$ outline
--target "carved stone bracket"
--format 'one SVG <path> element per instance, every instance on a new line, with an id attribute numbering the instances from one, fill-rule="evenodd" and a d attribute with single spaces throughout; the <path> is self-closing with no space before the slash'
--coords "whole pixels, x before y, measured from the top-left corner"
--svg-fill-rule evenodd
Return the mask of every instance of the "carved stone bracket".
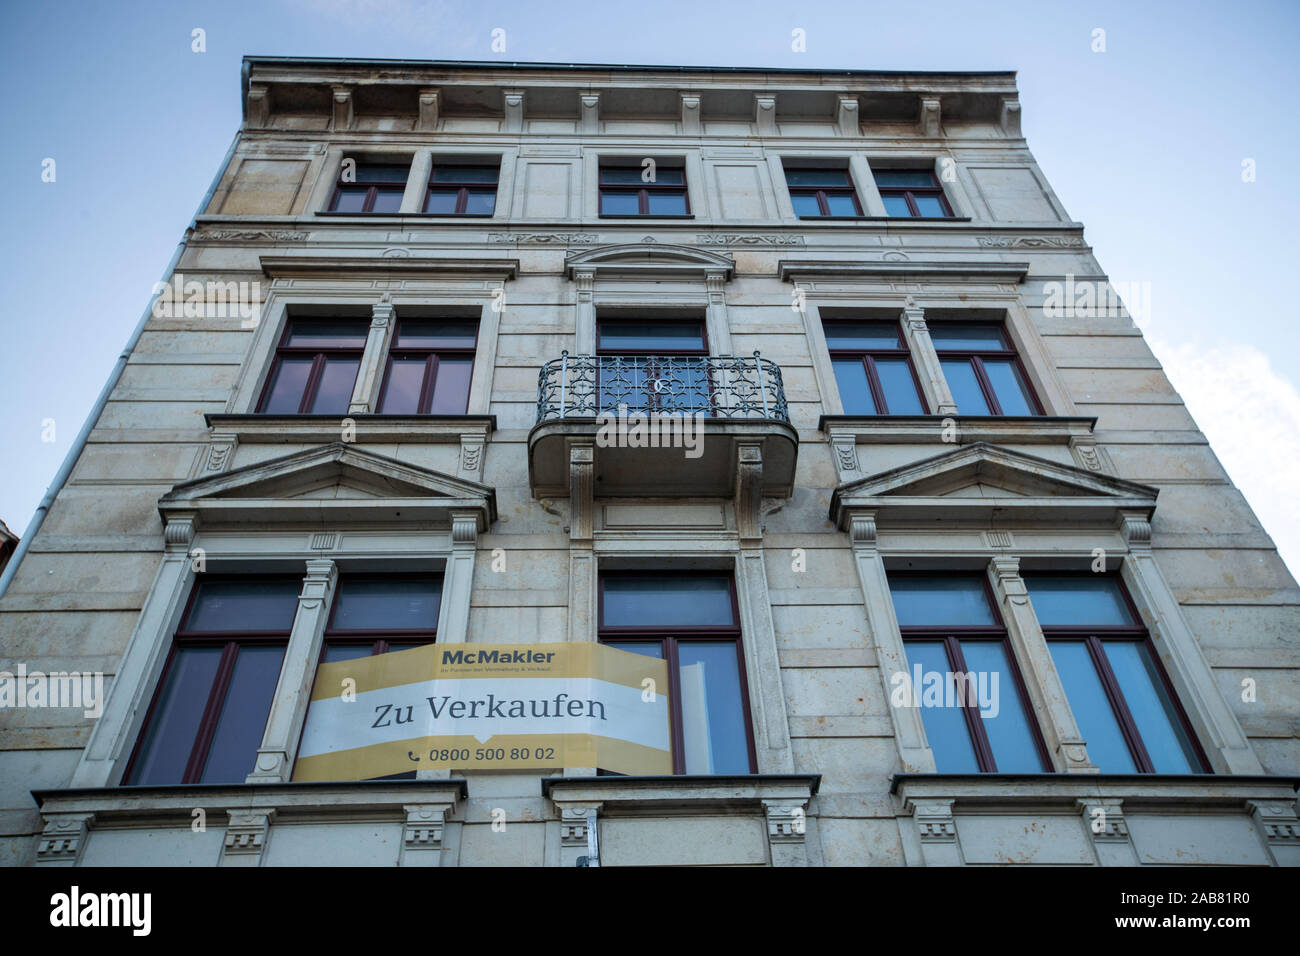
<path id="1" fill-rule="evenodd" d="M 851 435 L 838 435 L 831 440 L 835 454 L 835 460 L 840 482 L 843 483 L 861 477 L 857 446 L 855 438 Z"/>
<path id="2" fill-rule="evenodd" d="M 755 110 L 757 127 L 759 135 L 776 135 L 777 131 L 776 116 L 776 95 L 755 95 Z"/>
<path id="3" fill-rule="evenodd" d="M 914 803 L 913 814 L 920 840 L 924 844 L 956 844 L 957 834 L 952 812 L 952 800 L 938 800 Z"/>
<path id="4" fill-rule="evenodd" d="M 246 101 L 247 126 L 252 129 L 264 129 L 268 123 L 270 105 L 269 88 L 266 84 L 251 83 L 248 90 Z"/>
<path id="5" fill-rule="evenodd" d="M 461 451 L 458 477 L 474 480 L 481 480 L 483 452 L 486 444 L 481 435 L 463 434 L 461 440 Z"/>
<path id="6" fill-rule="evenodd" d="M 801 843 L 805 842 L 807 815 L 806 809 L 807 801 L 795 799 L 763 799 L 762 804 L 764 808 L 768 831 L 768 843 Z"/>
<path id="7" fill-rule="evenodd" d="M 200 473 L 197 477 L 202 477 L 223 472 L 229 469 L 234 457 L 234 453 L 238 446 L 238 437 L 232 433 L 214 433 L 210 437 L 208 448 L 204 456 Z"/>
<path id="8" fill-rule="evenodd" d="M 400 866 L 425 866 L 432 867 L 440 865 L 447 813 L 454 807 L 449 803 L 404 805 L 405 815 Z"/>
<path id="9" fill-rule="evenodd" d="M 417 131 L 432 131 L 436 130 L 439 117 L 440 105 L 440 90 L 435 88 L 420 89 L 418 96 L 419 109 L 416 127 Z"/>
<path id="10" fill-rule="evenodd" d="M 681 106 L 681 116 L 682 134 L 687 135 L 698 135 L 701 131 L 700 108 L 701 96 L 692 94 L 680 94 Z"/>
<path id="11" fill-rule="evenodd" d="M 332 130 L 348 130 L 353 129 L 355 118 L 352 88 L 344 85 L 333 85 L 332 90 Z"/>
<path id="12" fill-rule="evenodd" d="M 1076 802 L 1081 810 L 1084 821 L 1095 843 L 1128 843 L 1130 838 L 1127 823 L 1123 815 L 1122 802 L 1116 799 L 1099 799 L 1081 799 Z"/>
<path id="13" fill-rule="evenodd" d="M 276 813 L 274 807 L 253 809 L 227 809 L 229 820 L 224 841 L 222 865 L 258 866 L 267 842 L 271 823 Z"/>
<path id="14" fill-rule="evenodd" d="M 859 120 L 859 99 L 855 96 L 838 96 L 836 125 L 838 134 L 842 136 L 856 136 L 860 135 Z"/>
<path id="15" fill-rule="evenodd" d="M 1248 800 L 1247 804 L 1269 850 L 1278 864 L 1286 866 L 1300 866 L 1300 821 L 1297 817 L 1295 801 L 1277 800 Z"/>
<path id="16" fill-rule="evenodd" d="M 595 442 L 570 440 L 569 445 L 570 511 L 570 540 L 576 542 L 588 542 L 593 538 L 594 514 Z"/>
<path id="17" fill-rule="evenodd" d="M 503 132 L 522 132 L 523 128 L 525 105 L 525 92 L 521 90 L 503 90 L 503 97 L 505 117 L 503 127 Z"/>
<path id="18" fill-rule="evenodd" d="M 942 135 L 941 122 L 941 100 L 937 97 L 923 97 L 921 100 L 919 126 L 921 135 L 930 138 L 937 138 Z"/>
<path id="19" fill-rule="evenodd" d="M 763 461 L 763 447 L 761 442 L 738 442 L 737 447 L 735 492 L 735 506 L 739 536 L 742 544 L 753 544 L 761 541 L 762 534 L 761 517 Z"/>
<path id="20" fill-rule="evenodd" d="M 78 861 L 95 815 L 91 813 L 60 813 L 44 816 L 45 826 L 37 841 L 36 866 L 74 866 Z"/>
<path id="21" fill-rule="evenodd" d="M 1019 138 L 1022 134 L 1021 119 L 1021 105 L 1018 97 L 1007 96 L 1003 98 L 1001 106 L 1000 119 L 1001 128 L 1007 136 Z"/>
<path id="22" fill-rule="evenodd" d="M 599 93 L 582 93 L 580 97 L 580 115 L 579 130 L 585 134 L 599 133 L 599 107 L 601 97 Z"/>
<path id="23" fill-rule="evenodd" d="M 1137 512 L 1122 512 L 1120 520 L 1122 536 L 1131 552 L 1149 552 L 1151 548 L 1151 540 L 1152 532 L 1149 520 L 1145 513 Z"/>
<path id="24" fill-rule="evenodd" d="M 850 538 L 852 546 L 855 550 L 875 550 L 877 546 L 877 533 L 876 516 L 874 511 L 856 511 L 850 516 L 849 523 Z"/>
<path id="25" fill-rule="evenodd" d="M 178 551 L 188 554 L 196 529 L 196 518 L 192 513 L 181 516 L 169 516 L 164 531 L 165 551 L 170 552 Z"/>

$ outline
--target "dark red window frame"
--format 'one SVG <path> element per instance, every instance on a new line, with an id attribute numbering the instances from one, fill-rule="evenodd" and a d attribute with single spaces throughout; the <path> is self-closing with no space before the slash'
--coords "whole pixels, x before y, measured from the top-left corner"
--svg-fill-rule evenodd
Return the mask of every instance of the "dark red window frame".
<path id="1" fill-rule="evenodd" d="M 392 187 L 400 186 L 404 189 L 410 174 L 410 164 L 371 162 L 363 162 L 352 157 L 345 157 L 355 160 L 355 169 L 359 172 L 363 167 L 399 170 L 404 171 L 399 180 L 395 171 L 391 176 L 394 178 L 363 182 L 358 180 L 345 183 L 342 178 L 344 168 L 341 168 L 329 206 L 329 212 L 338 212 L 343 215 L 354 215 L 373 214 L 373 208 L 378 197 L 379 187 L 385 186 Z M 366 192 L 362 210 L 344 212 L 337 209 L 341 194 L 352 192 Z M 381 211 L 378 215 L 397 215 L 397 212 Z"/>
<path id="2" fill-rule="evenodd" d="M 419 358 L 423 355 L 426 360 L 424 376 L 418 401 L 416 414 L 430 414 L 437 378 L 439 358 L 452 356 L 471 359 L 471 363 L 476 355 L 479 330 L 479 325 L 475 321 L 475 339 L 473 345 L 460 347 L 437 346 L 421 347 L 397 346 L 404 321 L 413 324 L 436 320 L 416 318 L 405 320 L 399 318 L 394 329 L 385 363 L 385 371 L 377 408 L 383 408 L 395 359 Z M 460 322 L 473 320 L 446 317 L 447 321 Z M 465 407 L 462 412 L 468 407 L 469 388 L 467 387 L 465 397 Z M 473 371 L 471 364 L 471 383 Z"/>
<path id="3" fill-rule="evenodd" d="M 986 640 L 1000 643 L 1012 674 L 1019 700 L 1032 735 L 1043 772 L 1053 772 L 1051 760 L 1037 720 L 1002 617 L 987 578 L 981 577 L 982 591 L 995 623 L 991 625 L 954 626 L 899 626 L 905 646 L 909 640 L 942 640 L 950 667 L 954 673 L 969 673 L 961 647 L 960 640 Z M 995 759 L 977 705 L 966 699 L 962 708 L 977 763 L 981 773 L 998 773 Z M 890 581 L 907 577 L 937 577 L 943 572 L 889 572 Z"/>
<path id="4" fill-rule="evenodd" d="M 597 319 L 596 356 L 647 357 L 706 357 L 710 354 L 706 320 L 702 318 L 646 318 L 617 316 Z M 693 325 L 699 328 L 701 344 L 698 348 L 650 348 L 644 349 L 608 348 L 601 345 L 601 333 L 604 326 L 622 324 L 639 323 L 673 325 Z M 669 407 L 659 408 L 654 396 L 659 393 L 648 390 L 647 395 L 649 410 L 654 411 L 673 411 Z M 651 380 L 655 375 L 656 366 L 648 362 L 645 367 L 646 378 Z M 715 403 L 715 394 L 711 376 L 708 384 L 710 395 L 710 406 Z M 597 386 L 599 395 L 599 363 L 597 363 Z"/>
<path id="5" fill-rule="evenodd" d="M 681 697 L 678 649 L 679 642 L 733 640 L 737 655 L 739 682 L 750 774 L 758 772 L 748 684 L 744 658 L 737 593 L 733 574 L 729 572 L 701 572 L 661 570 L 601 571 L 598 578 L 598 641 L 616 648 L 620 642 L 641 642 L 660 641 L 664 660 L 668 664 L 670 687 L 670 728 L 672 739 L 674 774 L 685 774 L 685 752 L 681 710 Z M 726 577 L 729 586 L 733 624 L 663 627 L 605 626 L 605 583 L 609 578 L 622 576 L 682 578 L 693 574 L 706 574 Z"/>
<path id="6" fill-rule="evenodd" d="M 791 196 L 815 196 L 820 212 L 820 216 L 799 215 L 800 219 L 821 218 L 850 218 L 832 213 L 828 199 L 828 194 L 847 195 L 852 199 L 856 216 L 863 216 L 863 210 L 852 181 L 852 177 L 848 170 L 827 170 L 818 168 L 787 166 L 785 170 L 788 190 Z M 844 186 L 789 186 L 789 172 L 825 172 L 827 171 L 844 172 L 848 183 Z"/>
<path id="7" fill-rule="evenodd" d="M 860 358 L 863 363 L 870 392 L 879 414 L 889 415 L 888 402 L 874 362 L 874 358 L 901 358 L 906 361 L 923 413 L 928 414 L 929 407 L 912 359 L 904 341 L 900 322 L 894 322 L 898 337 L 898 347 L 894 349 L 873 348 L 869 349 L 845 349 L 832 347 L 828 339 L 828 353 L 832 359 Z M 879 321 L 870 319 L 825 319 L 822 328 L 832 328 L 839 323 Z"/>
<path id="8" fill-rule="evenodd" d="M 1166 692 L 1174 710 L 1175 717 L 1189 740 L 1202 772 L 1211 773 L 1212 768 L 1145 627 L 1140 624 L 1128 626 L 1098 626 L 1084 627 L 1056 625 L 1040 627 L 1046 640 L 1083 640 L 1124 739 L 1140 773 L 1158 773 L 1143 742 L 1141 732 L 1134 719 L 1102 645 L 1106 641 L 1126 641 L 1144 644 L 1152 665 Z M 1109 574 L 1123 600 L 1132 620 L 1142 621 L 1135 603 L 1119 574 Z"/>
<path id="9" fill-rule="evenodd" d="M 198 583 L 191 588 L 181 620 L 183 626 L 174 634 L 171 646 L 122 778 L 124 783 L 131 781 L 143 748 L 151 733 L 157 709 L 167 685 L 179 648 L 222 647 L 222 653 L 184 773 L 178 784 L 191 784 L 200 782 L 230 686 L 239 649 L 243 646 L 279 646 L 287 650 L 291 630 L 241 631 L 201 631 L 184 629 L 200 590 Z M 293 575 L 214 576 L 206 580 L 294 581 L 297 585 L 302 579 Z M 250 755 L 249 774 L 254 770 L 256 753 Z"/>
<path id="10" fill-rule="evenodd" d="M 625 184 L 609 183 L 605 182 L 605 173 L 610 169 L 634 168 L 601 164 L 598 171 L 598 210 L 600 216 L 618 218 L 641 216 L 659 218 L 679 218 L 692 215 L 685 169 L 684 166 L 663 164 L 657 166 L 658 171 L 672 170 L 682 172 L 682 184 L 672 184 L 656 182 L 643 182 L 635 184 Z M 685 212 L 678 214 L 650 214 L 649 209 L 649 197 L 651 192 L 663 194 L 680 194 L 683 198 Z M 603 213 L 603 197 L 607 194 L 629 194 L 634 192 L 638 197 L 638 211 L 634 213 Z"/>
<path id="11" fill-rule="evenodd" d="M 1004 325 L 991 322 L 979 322 L 970 324 L 987 325 L 997 324 L 1003 349 L 953 349 L 943 348 L 936 342 L 935 349 L 939 359 L 966 358 L 972 363 L 974 374 L 989 409 L 989 415 L 1003 415 L 1002 407 L 997 397 L 995 389 L 982 362 L 986 358 L 1010 360 L 1024 385 L 1027 399 L 1037 415 L 1044 415 L 1045 411 L 1033 387 L 1019 354 L 1010 343 Z M 929 323 L 932 340 L 934 327 L 961 327 L 964 322 L 943 320 Z"/>
<path id="12" fill-rule="evenodd" d="M 313 357 L 313 363 L 304 387 L 304 393 L 297 410 L 298 415 L 307 413 L 314 404 L 328 358 L 356 358 L 360 373 L 360 361 L 365 349 L 364 338 L 368 334 L 369 320 L 362 319 L 301 317 L 297 319 L 290 318 L 285 325 L 268 375 L 264 384 L 257 408 L 259 413 L 263 413 L 282 360 L 287 357 Z M 342 347 L 292 346 L 288 344 L 293 332 L 295 321 L 310 325 L 313 321 L 355 323 L 363 332 L 362 345 L 353 347 Z"/>
<path id="13" fill-rule="evenodd" d="M 916 201 L 916 195 L 937 197 L 945 213 L 944 218 L 953 218 L 954 214 L 940 183 L 932 170 L 922 169 L 900 169 L 888 168 L 876 172 L 889 172 L 928 175 L 933 185 L 929 187 L 916 187 L 882 186 L 877 181 L 877 188 L 883 199 L 886 196 L 902 196 L 906 202 L 912 218 L 937 218 L 923 216 Z"/>
<path id="14" fill-rule="evenodd" d="M 490 218 L 495 215 L 495 205 L 498 195 L 500 165 L 476 163 L 443 163 L 433 165 L 426 188 L 422 209 L 427 214 L 430 197 L 436 191 L 458 190 L 455 210 L 451 213 L 441 212 L 430 215 L 448 216 L 452 215 L 473 218 Z M 482 181 L 464 180 L 435 180 L 439 169 L 464 169 L 462 168 L 491 169 L 497 174 L 497 179 L 491 184 Z M 471 193 L 485 194 L 489 192 L 494 196 L 493 211 L 486 213 L 468 213 L 466 210 Z"/>

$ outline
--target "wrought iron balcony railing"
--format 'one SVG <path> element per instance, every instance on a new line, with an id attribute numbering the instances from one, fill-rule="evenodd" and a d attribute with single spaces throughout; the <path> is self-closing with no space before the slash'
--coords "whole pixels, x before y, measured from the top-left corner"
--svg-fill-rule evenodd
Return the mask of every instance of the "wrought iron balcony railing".
<path id="1" fill-rule="evenodd" d="M 570 355 L 565 351 L 560 358 L 545 363 L 539 375 L 538 422 L 569 418 L 595 417 L 605 413 L 617 415 L 625 408 L 627 414 L 703 414 L 706 418 L 763 420 L 773 419 L 789 423 L 789 413 L 779 366 L 755 353 L 751 356 L 658 356 Z"/>

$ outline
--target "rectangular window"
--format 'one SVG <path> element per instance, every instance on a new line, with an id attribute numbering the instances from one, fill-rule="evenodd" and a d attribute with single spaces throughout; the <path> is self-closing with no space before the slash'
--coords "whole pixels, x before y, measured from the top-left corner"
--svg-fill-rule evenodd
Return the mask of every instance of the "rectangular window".
<path id="1" fill-rule="evenodd" d="M 263 577 L 259 578 L 202 578 L 195 586 L 123 780 L 128 785 L 158 785 L 192 783 L 242 783 L 254 767 L 297 608 L 300 579 Z"/>
<path id="2" fill-rule="evenodd" d="M 707 360 L 708 351 L 704 319 L 600 319 L 597 324 L 597 352 L 601 410 L 616 411 L 621 403 L 631 410 L 646 412 L 680 412 L 712 411 L 712 395 Z"/>
<path id="3" fill-rule="evenodd" d="M 1026 573 L 1023 578 L 1091 759 L 1104 773 L 1201 773 L 1209 768 L 1127 593 L 1117 575 Z"/>
<path id="4" fill-rule="evenodd" d="M 668 661 L 675 774 L 747 774 L 757 772 L 736 598 L 732 576 L 722 572 L 605 572 L 600 575 L 599 616 L 599 641 L 619 649 Z"/>
<path id="5" fill-rule="evenodd" d="M 873 176 L 888 215 L 892 217 L 937 218 L 950 218 L 954 215 L 935 174 L 931 170 L 873 169 Z"/>
<path id="6" fill-rule="evenodd" d="M 827 319 L 823 326 L 844 413 L 854 415 L 922 414 L 927 412 L 909 354 L 901 336 L 899 322 Z"/>
<path id="7" fill-rule="evenodd" d="M 599 198 L 601 215 L 622 217 L 645 216 L 668 217 L 689 215 L 690 211 L 685 180 L 684 167 L 659 164 L 653 167 L 601 165 L 599 169 Z"/>
<path id="8" fill-rule="evenodd" d="M 1019 358 L 1001 325 L 994 323 L 948 322 L 937 321 L 929 324 L 929 331 L 946 380 L 960 413 L 970 415 L 1035 416 L 1044 413 L 1030 386 Z"/>
<path id="9" fill-rule="evenodd" d="M 889 575 L 891 593 L 910 668 L 906 681 L 892 684 L 895 694 L 900 685 L 911 692 L 905 704 L 920 707 L 927 737 L 940 773 L 1001 772 L 1049 772 L 1052 767 L 1037 725 L 1032 718 L 1024 685 L 986 580 L 982 573 L 894 573 Z"/>
<path id="10" fill-rule="evenodd" d="M 448 319 L 400 319 L 394 332 L 378 408 L 379 413 L 396 414 L 462 414 L 466 413 L 473 368 L 478 324 L 472 320 Z"/>
<path id="11" fill-rule="evenodd" d="M 803 218 L 860 217 L 863 213 L 849 173 L 846 169 L 788 168 L 784 172 L 796 216 Z"/>
<path id="12" fill-rule="evenodd" d="M 339 177 L 330 206 L 330 211 L 352 213 L 394 214 L 399 213 L 409 173 L 409 163 L 402 164 L 362 162 L 351 158 L 345 158 L 341 166 Z"/>
<path id="13" fill-rule="evenodd" d="M 435 165 L 432 170 L 424 204 L 424 213 L 451 216 L 492 216 L 495 210 L 499 170 L 498 166 L 466 166 Z"/>
<path id="14" fill-rule="evenodd" d="M 288 322 L 258 407 L 259 412 L 273 414 L 317 413 L 322 414 L 343 414 L 348 411 L 370 325 L 369 320 L 333 320 L 299 319 Z"/>

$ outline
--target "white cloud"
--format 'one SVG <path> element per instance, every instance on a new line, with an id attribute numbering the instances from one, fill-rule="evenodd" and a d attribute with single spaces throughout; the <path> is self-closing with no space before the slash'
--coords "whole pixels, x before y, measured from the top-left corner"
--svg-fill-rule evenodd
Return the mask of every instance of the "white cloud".
<path id="1" fill-rule="evenodd" d="M 1271 537 L 1294 576 L 1300 568 L 1300 391 L 1286 378 L 1274 370 L 1267 355 L 1253 346 L 1233 343 L 1186 342 L 1175 345 L 1147 329 L 1146 339 L 1225 469 Z"/>

